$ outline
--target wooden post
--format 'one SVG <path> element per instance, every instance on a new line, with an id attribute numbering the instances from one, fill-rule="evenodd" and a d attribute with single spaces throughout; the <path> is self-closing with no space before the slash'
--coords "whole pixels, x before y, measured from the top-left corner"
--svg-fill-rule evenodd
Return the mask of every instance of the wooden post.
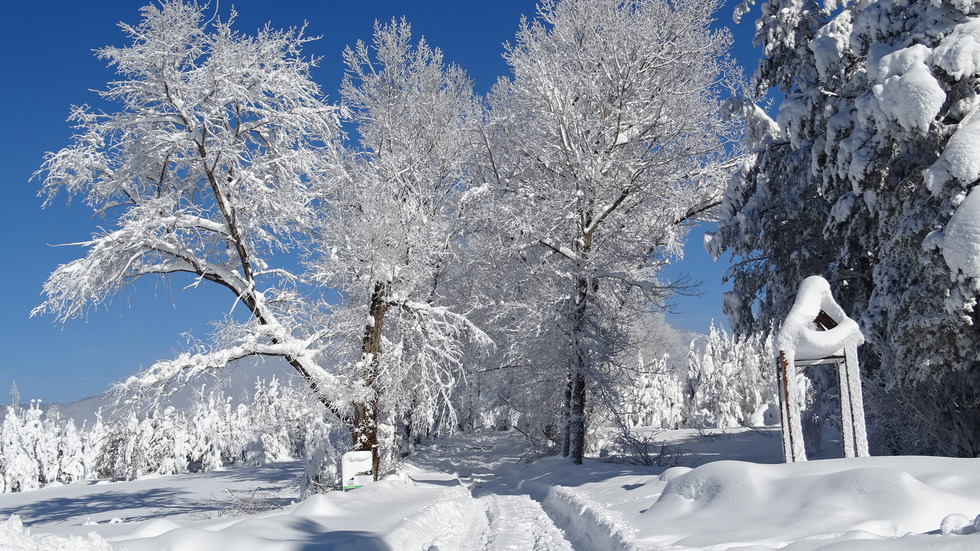
<path id="1" fill-rule="evenodd" d="M 789 379 L 789 364 L 783 351 L 780 352 L 777 369 L 777 377 L 779 384 L 779 390 L 782 430 L 782 438 L 784 461 L 788 463 L 796 462 L 793 434 L 794 423 L 799 423 L 799 421 L 792 418 L 792 409 L 790 406 Z"/>
<path id="2" fill-rule="evenodd" d="M 852 409 L 852 399 L 850 393 L 850 387 L 848 371 L 847 359 L 842 363 L 838 362 L 837 366 L 837 370 L 839 390 L 840 412 L 843 454 L 845 458 L 855 457 L 855 442 Z"/>
<path id="3" fill-rule="evenodd" d="M 779 350 L 780 399 L 782 403 L 784 459 L 788 462 L 806 461 L 805 452 L 802 446 L 802 425 L 790 403 L 790 389 L 796 386 L 788 379 L 796 376 L 796 365 L 812 365 L 834 363 L 838 371 L 842 441 L 845 457 L 868 456 L 868 451 L 863 406 L 862 392 L 856 353 L 857 346 L 865 342 L 857 323 L 848 316 L 832 296 L 829 283 L 820 276 L 811 276 L 802 282 L 795 301 L 776 340 Z"/>

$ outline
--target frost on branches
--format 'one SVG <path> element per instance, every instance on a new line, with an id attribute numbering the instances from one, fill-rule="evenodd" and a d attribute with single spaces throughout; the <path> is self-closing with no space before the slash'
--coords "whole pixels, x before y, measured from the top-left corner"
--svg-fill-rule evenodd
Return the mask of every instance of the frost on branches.
<path id="1" fill-rule="evenodd" d="M 319 281 L 340 293 L 340 303 L 331 309 L 329 320 L 337 346 L 333 351 L 355 385 L 354 414 L 354 448 L 374 452 L 374 473 L 378 475 L 380 441 L 395 438 L 407 445 L 420 436 L 457 430 L 460 388 L 467 382 L 463 359 L 469 347 L 489 346 L 489 338 L 468 317 L 470 290 L 458 287 L 455 280 L 466 254 L 469 174 L 480 112 L 468 77 L 459 67 L 445 63 L 441 51 L 420 40 L 413 45 L 410 25 L 403 20 L 386 24 L 376 24 L 372 44 L 361 42 L 343 52 L 347 71 L 341 89 L 342 103 L 357 127 L 360 143 L 346 149 L 342 176 L 328 183 L 329 208 L 319 232 L 322 257 L 313 267 Z M 393 429 L 399 434 L 386 437 L 378 432 Z"/>
<path id="2" fill-rule="evenodd" d="M 727 251 L 737 258 L 731 276 L 735 290 L 725 303 L 737 331 L 760 330 L 789 311 L 795 284 L 812 273 L 824 273 L 849 315 L 858 320 L 869 341 L 861 361 L 876 378 L 869 403 L 881 451 L 976 456 L 980 451 L 980 388 L 975 384 L 980 342 L 976 335 L 978 283 L 973 257 L 979 248 L 974 192 L 980 173 L 975 147 L 978 142 L 978 60 L 980 56 L 980 4 L 971 1 L 871 2 L 770 0 L 762 5 L 756 24 L 756 41 L 765 55 L 753 79 L 758 95 L 775 86 L 786 96 L 777 114 L 778 132 L 753 143 L 757 156 L 728 185 L 718 230 L 706 242 L 716 257 Z M 756 129 L 766 129 L 756 107 L 743 100 L 732 106 Z M 750 0 L 738 12 L 749 12 Z"/>
<path id="3" fill-rule="evenodd" d="M 113 294 L 141 277 L 189 274 L 191 286 L 207 282 L 229 290 L 232 303 L 245 308 L 246 318 L 225 325 L 218 345 L 160 362 L 124 384 L 131 388 L 152 387 L 251 355 L 269 355 L 285 357 L 334 413 L 345 418 L 340 381 L 317 362 L 322 334 L 308 325 L 296 290 L 305 284 L 299 276 L 271 263 L 275 255 L 308 247 L 319 198 L 314 184 L 331 166 L 334 139 L 339 135 L 337 108 L 324 103 L 309 73 L 312 62 L 300 54 L 306 39 L 301 30 L 260 30 L 254 38 L 233 31 L 234 11 L 228 21 L 206 18 L 200 6 L 170 1 L 143 8 L 139 26 L 121 25 L 132 42 L 128 47 L 105 47 L 97 54 L 116 68 L 118 76 L 100 96 L 119 110 L 106 114 L 75 106 L 70 117 L 76 128 L 73 144 L 47 157 L 40 171 L 48 203 L 60 192 L 82 197 L 107 226 L 85 243 L 86 256 L 58 267 L 44 284 L 45 301 L 33 313 L 54 315 L 59 322 L 75 318 L 110 300 Z"/>
<path id="4" fill-rule="evenodd" d="M 721 60 L 731 40 L 728 34 L 709 30 L 716 2 L 640 0 L 613 3 L 591 0 L 541 2 L 536 19 L 524 22 L 505 55 L 513 75 L 498 82 L 491 95 L 491 123 L 487 141 L 487 170 L 498 199 L 503 231 L 513 238 L 511 248 L 530 272 L 527 276 L 546 325 L 539 329 L 556 333 L 545 339 L 556 344 L 546 360 L 561 371 L 553 379 L 564 380 L 563 452 L 581 463 L 586 426 L 586 390 L 618 364 L 617 355 L 629 348 L 631 327 L 640 308 L 659 307 L 676 286 L 658 279 L 662 265 L 679 255 L 687 225 L 716 204 L 725 172 L 721 164 L 728 128 L 720 121 L 717 82 L 727 68 Z"/>

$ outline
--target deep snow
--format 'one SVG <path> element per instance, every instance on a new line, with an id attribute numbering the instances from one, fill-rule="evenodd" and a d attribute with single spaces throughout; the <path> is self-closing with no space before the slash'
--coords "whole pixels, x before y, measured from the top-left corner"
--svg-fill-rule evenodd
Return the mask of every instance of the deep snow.
<path id="1" fill-rule="evenodd" d="M 557 458 L 529 458 L 521 436 L 513 432 L 491 432 L 459 436 L 420 449 L 385 480 L 348 493 L 334 492 L 295 502 L 300 465 L 293 463 L 119 483 L 80 483 L 28 493 L 0 495 L 0 514 L 6 521 L 0 523 L 0 549 L 20 551 L 27 549 L 252 549 L 293 550 L 330 549 L 581 549 L 674 549 L 905 550 L 920 549 L 953 550 L 980 549 L 980 535 L 973 524 L 980 511 L 980 459 L 885 457 L 818 460 L 795 464 L 781 464 L 778 431 L 745 429 L 728 431 L 677 431 L 659 435 L 689 450 L 682 462 L 688 465 L 669 468 L 619 465 L 589 460 L 579 467 Z M 758 461 L 731 461 L 729 457 Z"/>

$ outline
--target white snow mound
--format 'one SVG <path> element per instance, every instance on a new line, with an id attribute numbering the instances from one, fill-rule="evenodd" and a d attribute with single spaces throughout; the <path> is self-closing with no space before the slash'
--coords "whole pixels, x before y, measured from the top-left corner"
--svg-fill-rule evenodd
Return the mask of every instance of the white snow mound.
<path id="1" fill-rule="evenodd" d="M 967 545 L 980 545 L 980 540 L 967 525 L 980 511 L 976 495 L 976 477 L 967 474 L 978 465 L 975 459 L 903 458 L 879 457 L 769 465 L 724 461 L 711 463 L 671 479 L 654 505 L 644 513 L 645 537 L 642 542 L 655 548 L 726 549 L 740 541 L 777 548 L 802 540 L 817 539 L 832 534 L 841 540 L 862 539 L 880 540 L 936 531 L 945 523 L 947 533 L 972 534 L 961 541 Z M 759 526 L 767 527 L 764 535 Z"/>
<path id="2" fill-rule="evenodd" d="M 946 99 L 946 94 L 925 63 L 932 51 L 926 46 L 920 44 L 884 55 L 878 56 L 876 51 L 869 53 L 868 68 L 869 75 L 880 83 L 873 86 L 872 90 L 881 110 L 890 119 L 895 121 L 907 131 L 927 132 L 931 123 L 939 112 Z"/>

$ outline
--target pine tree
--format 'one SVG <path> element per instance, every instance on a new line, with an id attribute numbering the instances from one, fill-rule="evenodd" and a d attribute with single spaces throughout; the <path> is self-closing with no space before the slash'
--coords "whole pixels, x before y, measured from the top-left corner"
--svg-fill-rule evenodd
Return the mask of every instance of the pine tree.
<path id="1" fill-rule="evenodd" d="M 870 373 L 869 406 L 877 415 L 880 442 L 889 452 L 976 455 L 980 449 L 980 387 L 976 382 L 980 342 L 975 336 L 977 280 L 962 251 L 975 245 L 975 238 L 958 237 L 953 218 L 977 183 L 980 172 L 971 149 L 977 108 L 976 34 L 977 6 L 960 2 L 828 2 L 822 7 L 813 2 L 772 0 L 763 4 L 755 35 L 765 54 L 753 81 L 759 94 L 775 86 L 786 96 L 778 111 L 778 137 L 770 131 L 757 144 L 757 157 L 728 188 L 719 229 L 709 243 L 715 255 L 728 251 L 737 257 L 729 310 L 738 331 L 764 329 L 787 313 L 798 284 L 806 276 L 820 274 L 831 282 L 835 297 L 861 325 L 868 339 L 860 360 Z M 749 103 L 735 105 L 753 124 L 764 120 Z M 917 415 L 894 415 L 898 407 Z"/>

